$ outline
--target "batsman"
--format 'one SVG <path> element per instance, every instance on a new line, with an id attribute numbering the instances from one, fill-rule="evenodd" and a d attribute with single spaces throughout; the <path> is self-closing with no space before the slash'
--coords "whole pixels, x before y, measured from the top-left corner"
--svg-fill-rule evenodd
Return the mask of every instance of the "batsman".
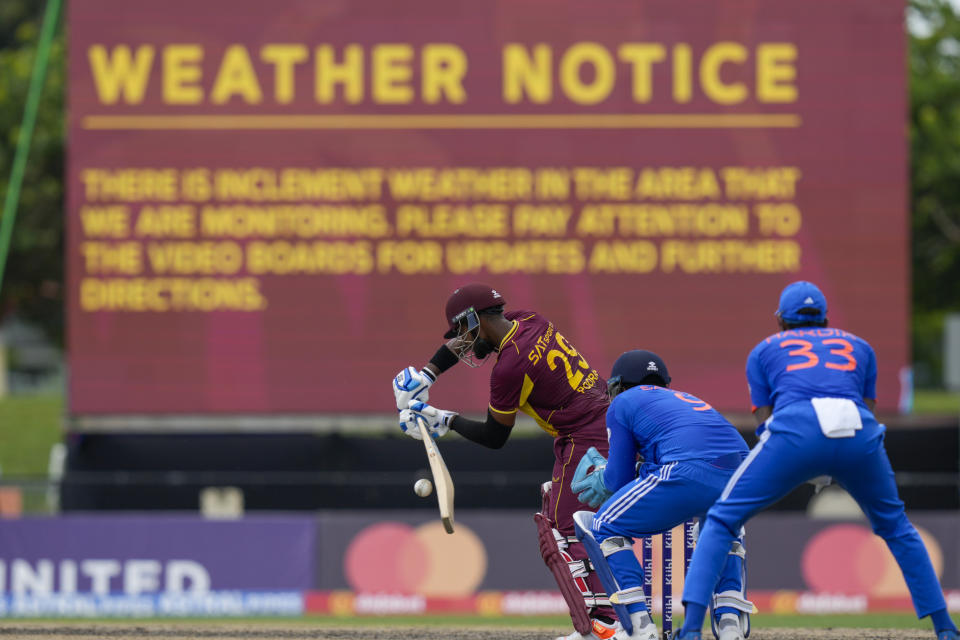
<path id="1" fill-rule="evenodd" d="M 500 292 L 484 284 L 470 284 L 455 290 L 445 304 L 445 319 L 449 328 L 443 337 L 448 339 L 421 370 L 409 366 L 398 374 L 392 383 L 403 432 L 419 440 L 416 416 L 424 418 L 433 437 L 441 437 L 451 429 L 473 442 L 495 449 L 503 447 L 521 410 L 552 436 L 555 459 L 551 480 L 541 485 L 542 507 L 535 515 L 540 552 L 568 604 L 575 631 L 556 640 L 611 639 L 619 628 L 608 600 L 580 542 L 576 539 L 572 514 L 583 507 L 569 487 L 577 462 L 590 446 L 606 455 L 608 446 L 605 419 L 608 402 L 603 378 L 549 320 L 532 311 L 503 311 L 506 301 Z M 490 358 L 495 361 L 490 376 L 490 397 L 486 420 L 478 421 L 428 405 L 428 391 L 440 375 L 459 362 L 475 368 Z"/>

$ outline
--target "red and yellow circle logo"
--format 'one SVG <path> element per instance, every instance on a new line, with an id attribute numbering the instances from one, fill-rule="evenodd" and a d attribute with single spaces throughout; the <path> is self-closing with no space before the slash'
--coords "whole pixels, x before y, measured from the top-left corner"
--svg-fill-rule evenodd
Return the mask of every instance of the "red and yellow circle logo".
<path id="1" fill-rule="evenodd" d="M 802 567 L 804 578 L 809 588 L 814 591 L 842 594 L 865 594 L 871 597 L 882 598 L 904 597 L 909 595 L 899 567 L 884 541 L 865 526 L 854 524 L 840 524 L 826 528 L 815 535 L 807 544 L 803 552 Z M 917 527 L 938 576 L 942 575 L 943 555 L 940 545 L 933 536 L 921 528 Z"/>
<path id="2" fill-rule="evenodd" d="M 400 522 L 381 522 L 365 528 L 354 537 L 347 549 L 344 561 L 345 577 L 354 591 L 367 593 L 386 592 L 449 598 L 474 594 L 484 577 L 487 567 L 487 555 L 483 544 L 477 535 L 460 522 L 453 535 L 447 534 L 439 522 L 432 522 L 415 527 Z"/>

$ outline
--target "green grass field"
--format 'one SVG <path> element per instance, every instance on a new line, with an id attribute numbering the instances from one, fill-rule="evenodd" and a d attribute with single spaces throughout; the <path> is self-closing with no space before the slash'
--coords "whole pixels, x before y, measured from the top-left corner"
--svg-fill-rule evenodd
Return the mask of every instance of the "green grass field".
<path id="1" fill-rule="evenodd" d="M 326 624 L 338 626 L 348 625 L 367 626 L 374 624 L 380 626 L 455 626 L 459 625 L 480 626 L 520 626 L 562 628 L 571 625 L 567 616 L 515 616 L 491 617 L 463 615 L 459 616 L 425 616 L 421 617 L 405 616 L 351 618 L 335 616 L 308 616 L 290 621 L 308 624 Z M 885 628 L 926 629 L 931 627 L 929 621 L 917 619 L 915 615 L 904 613 L 873 613 L 869 614 L 833 614 L 811 615 L 759 614 L 752 618 L 752 624 L 757 628 L 783 627 L 798 628 Z M 678 615 L 674 619 L 674 628 L 682 626 L 682 616 Z"/>
<path id="2" fill-rule="evenodd" d="M 132 621 L 147 624 L 152 622 L 176 625 L 221 624 L 243 623 L 258 626 L 283 625 L 325 627 L 425 627 L 517 627 L 563 629 L 570 626 L 569 617 L 559 615 L 543 616 L 503 616 L 497 617 L 469 615 L 379 616 L 364 616 L 358 617 L 308 615 L 303 617 L 237 618 L 195 618 L 129 619 L 46 619 L 34 621 L 52 624 L 128 624 Z M 752 625 L 756 628 L 805 628 L 828 629 L 834 628 L 859 629 L 885 628 L 926 630 L 931 628 L 929 620 L 918 620 L 915 615 L 906 613 L 834 614 L 801 615 L 761 614 L 752 617 Z M 674 617 L 674 628 L 682 626 L 682 615 Z M 0 627 L 5 623 L 0 617 Z"/>
<path id="3" fill-rule="evenodd" d="M 0 400 L 0 471 L 6 476 L 41 475 L 46 473 L 51 446 L 62 439 L 61 425 L 63 409 L 63 398 L 59 395 L 26 395 L 24 396 L 10 396 Z"/>
<path id="4" fill-rule="evenodd" d="M 940 414 L 947 414 L 960 415 L 960 393 L 937 390 L 916 390 L 914 394 L 914 413 L 921 415 Z"/>

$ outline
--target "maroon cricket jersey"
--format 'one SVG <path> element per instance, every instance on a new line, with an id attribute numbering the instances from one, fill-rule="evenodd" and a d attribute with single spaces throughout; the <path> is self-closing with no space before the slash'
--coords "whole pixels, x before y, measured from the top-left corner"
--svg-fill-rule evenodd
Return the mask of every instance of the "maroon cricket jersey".
<path id="1" fill-rule="evenodd" d="M 533 417 L 538 425 L 553 436 L 569 434 L 594 423 L 605 424 L 605 415 L 609 404 L 605 381 L 550 322 L 538 314 L 528 311 L 512 311 L 504 314 L 507 319 L 513 321 L 513 326 L 501 342 L 497 359 L 491 374 L 491 391 L 490 410 L 496 414 L 514 414 L 519 410 Z"/>

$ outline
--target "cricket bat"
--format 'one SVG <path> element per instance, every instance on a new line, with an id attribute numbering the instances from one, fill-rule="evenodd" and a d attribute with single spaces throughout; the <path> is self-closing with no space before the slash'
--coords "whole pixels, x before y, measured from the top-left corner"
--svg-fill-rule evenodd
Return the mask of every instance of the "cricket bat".
<path id="1" fill-rule="evenodd" d="M 442 523 L 446 532 L 451 535 L 454 531 L 454 487 L 452 479 L 435 442 L 429 432 L 423 419 L 418 416 L 417 423 L 426 451 L 437 495 L 439 509 Z"/>

